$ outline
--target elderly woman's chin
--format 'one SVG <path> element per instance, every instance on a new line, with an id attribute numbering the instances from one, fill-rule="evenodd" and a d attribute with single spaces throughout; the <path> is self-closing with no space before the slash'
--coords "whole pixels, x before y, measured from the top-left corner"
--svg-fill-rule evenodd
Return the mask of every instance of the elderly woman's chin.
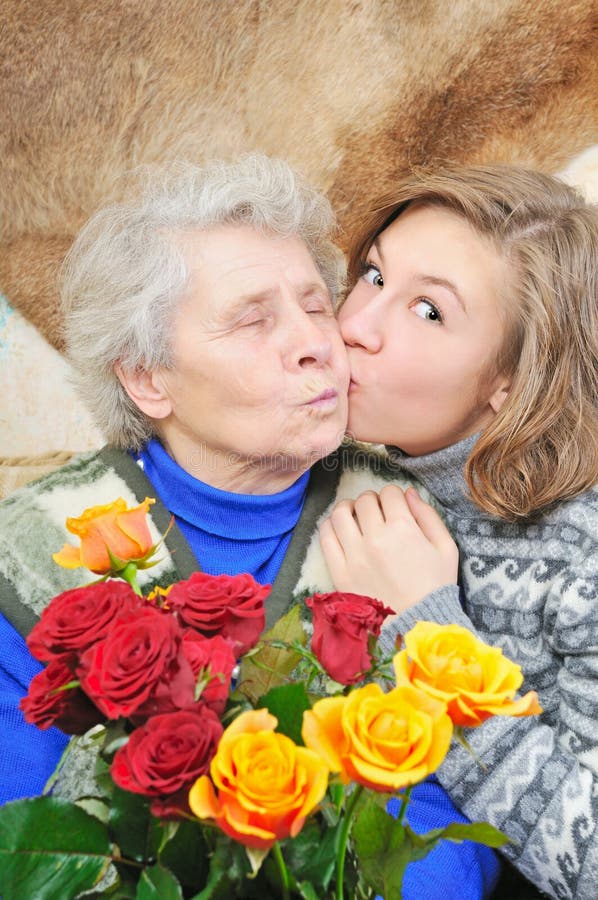
<path id="1" fill-rule="evenodd" d="M 346 392 L 343 390 L 338 392 L 333 396 L 326 396 L 312 402 L 309 406 L 307 413 L 315 427 L 308 439 L 312 445 L 309 454 L 308 466 L 328 455 L 338 448 L 342 441 L 346 431 L 348 416 L 348 405 Z"/>
<path id="2" fill-rule="evenodd" d="M 259 438 L 252 429 L 251 435 L 246 432 L 244 441 L 240 433 L 237 448 L 240 458 L 244 455 L 253 463 L 257 463 L 265 474 L 269 470 L 272 476 L 285 472 L 290 474 L 294 472 L 297 477 L 317 462 L 335 451 L 341 443 L 345 435 L 348 413 L 347 395 L 344 391 L 331 390 L 324 396 L 303 404 L 287 412 L 283 422 L 273 409 L 269 427 L 265 426 Z"/>

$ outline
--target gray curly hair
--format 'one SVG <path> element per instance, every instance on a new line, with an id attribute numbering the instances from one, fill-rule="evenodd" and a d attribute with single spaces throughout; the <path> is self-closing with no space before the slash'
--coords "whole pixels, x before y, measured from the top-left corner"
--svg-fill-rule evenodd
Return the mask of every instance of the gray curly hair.
<path id="1" fill-rule="evenodd" d="M 181 232 L 193 229 L 205 230 L 219 225 L 244 224 L 278 236 L 297 236 L 306 244 L 335 304 L 345 281 L 344 258 L 332 241 L 336 222 L 329 202 L 281 160 L 253 154 L 233 163 L 214 162 L 202 167 L 179 161 L 164 168 L 145 169 L 138 174 L 141 187 L 130 200 L 98 210 L 81 230 L 67 256 L 63 267 L 62 290 L 67 355 L 73 367 L 73 380 L 100 429 L 111 443 L 124 449 L 139 450 L 156 432 L 155 422 L 144 414 L 127 395 L 114 370 L 117 362 L 126 370 L 172 367 L 171 326 L 178 301 L 185 293 L 188 273 L 179 239 Z"/>

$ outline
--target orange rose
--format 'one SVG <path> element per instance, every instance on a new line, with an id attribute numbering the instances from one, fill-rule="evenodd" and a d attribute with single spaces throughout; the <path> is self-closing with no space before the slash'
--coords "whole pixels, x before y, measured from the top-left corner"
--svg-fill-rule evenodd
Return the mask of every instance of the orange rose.
<path id="1" fill-rule="evenodd" d="M 393 661 L 397 684 L 412 684 L 433 697 L 446 703 L 450 717 L 456 726 L 475 727 L 493 715 L 524 716 L 542 712 L 536 692 L 530 692 L 518 700 L 513 699 L 523 680 L 520 667 L 503 656 L 502 650 L 485 644 L 466 628 L 455 625 L 440 625 L 429 622 L 418 622 L 405 636 L 405 649 L 396 654 Z"/>
<path id="2" fill-rule="evenodd" d="M 204 775 L 196 781 L 189 794 L 189 805 L 197 817 L 212 819 L 228 836 L 253 849 L 269 849 L 274 842 L 297 835 L 303 826 L 305 819 L 323 798 L 327 788 L 329 771 L 321 758 L 310 750 L 296 745 L 291 739 L 274 731 L 278 720 L 265 709 L 241 713 L 223 734 L 210 767 L 211 779 Z"/>
<path id="3" fill-rule="evenodd" d="M 321 756 L 332 771 L 338 772 L 343 783 L 353 781 L 380 792 L 393 792 L 423 780 L 440 765 L 448 750 L 452 734 L 452 724 L 446 712 L 446 705 L 409 685 L 385 692 L 376 684 L 369 684 L 343 697 L 326 698 L 315 703 L 312 710 L 304 713 L 302 735 L 306 745 Z"/>
<path id="4" fill-rule="evenodd" d="M 61 551 L 53 555 L 54 561 L 61 566 L 70 569 L 85 567 L 97 574 L 105 574 L 124 567 L 130 561 L 137 561 L 147 558 L 153 549 L 153 544 L 146 518 L 150 505 L 156 501 L 147 497 L 138 507 L 130 509 L 121 497 L 112 503 L 87 509 L 77 518 L 67 518 L 66 523 L 67 530 L 80 538 L 80 548 L 66 543 Z M 117 561 L 117 567 L 113 565 L 110 555 Z"/>

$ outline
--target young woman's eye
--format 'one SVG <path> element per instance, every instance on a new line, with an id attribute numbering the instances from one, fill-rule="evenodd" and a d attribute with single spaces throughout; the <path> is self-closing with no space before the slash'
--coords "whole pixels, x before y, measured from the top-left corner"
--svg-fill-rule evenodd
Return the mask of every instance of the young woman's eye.
<path id="1" fill-rule="evenodd" d="M 420 298 L 413 304 L 412 308 L 416 315 L 422 318 L 430 321 L 442 323 L 442 315 L 436 306 L 430 301 L 424 298 Z"/>
<path id="2" fill-rule="evenodd" d="M 368 283 L 381 289 L 384 285 L 383 278 L 379 268 L 371 262 L 365 262 L 362 266 L 362 278 Z"/>

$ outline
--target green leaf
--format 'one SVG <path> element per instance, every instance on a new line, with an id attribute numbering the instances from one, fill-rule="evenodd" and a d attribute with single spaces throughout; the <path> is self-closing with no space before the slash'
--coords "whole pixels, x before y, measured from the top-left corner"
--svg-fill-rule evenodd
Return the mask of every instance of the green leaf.
<path id="1" fill-rule="evenodd" d="M 73 804 L 52 796 L 10 802 L 0 808 L 0 892 L 4 900 L 22 900 L 29 897 L 38 900 L 69 900 L 82 891 L 93 887 L 105 872 L 111 860 L 111 846 L 106 827 Z"/>
<path id="2" fill-rule="evenodd" d="M 209 866 L 208 849 L 201 825 L 197 822 L 181 821 L 178 825 L 176 833 L 163 847 L 159 853 L 159 861 L 173 872 L 183 886 L 192 888 L 205 883 L 207 879 Z M 165 828 L 173 823 L 165 823 Z"/>
<path id="3" fill-rule="evenodd" d="M 352 832 L 354 846 L 358 859 L 361 880 L 387 900 L 401 900 L 401 887 L 405 868 L 412 858 L 412 847 L 406 839 L 405 828 L 375 803 L 371 802 L 364 805 L 356 816 Z M 425 856 L 429 850 L 417 851 Z"/>
<path id="4" fill-rule="evenodd" d="M 85 797 L 75 801 L 76 805 L 90 815 L 93 816 L 106 825 L 109 820 L 109 808 L 107 804 L 98 798 L 90 797 Z"/>
<path id="5" fill-rule="evenodd" d="M 242 896 L 238 888 L 252 872 L 243 846 L 235 843 L 223 835 L 218 835 L 216 847 L 210 861 L 209 876 L 204 888 L 191 899 L 194 900 L 228 900 L 232 897 Z"/>
<path id="6" fill-rule="evenodd" d="M 303 682 L 296 683 L 283 685 L 273 688 L 259 700 L 259 706 L 265 706 L 278 720 L 277 731 L 289 737 L 298 745 L 303 745 L 301 731 L 303 720 L 303 712 L 311 707 Z"/>
<path id="7" fill-rule="evenodd" d="M 106 798 L 109 802 L 115 788 L 115 785 L 110 774 L 110 765 L 103 759 L 100 754 L 96 759 L 94 775 L 94 780 L 101 797 Z"/>
<path id="8" fill-rule="evenodd" d="M 353 837 L 355 849 L 359 861 L 360 875 L 367 885 L 384 896 L 385 900 L 400 900 L 402 880 L 406 866 L 411 862 L 425 858 L 441 840 L 450 840 L 457 843 L 470 840 L 492 847 L 499 847 L 509 841 L 506 835 L 487 823 L 460 824 L 456 823 L 418 835 L 408 826 L 402 826 L 377 804 L 375 795 L 368 794 L 366 804 L 358 811 L 353 828 Z"/>
<path id="9" fill-rule="evenodd" d="M 268 646 L 268 641 L 281 641 L 288 645 L 297 640 L 303 647 L 307 641 L 300 617 L 300 606 L 296 605 L 269 630 L 263 636 L 255 651 L 250 655 L 244 657 L 241 664 L 240 682 L 238 688 L 255 705 L 256 701 L 274 687 L 285 683 L 287 678 L 301 660 L 301 653 L 288 647 L 276 647 Z"/>
<path id="10" fill-rule="evenodd" d="M 107 723 L 105 727 L 105 733 L 102 751 L 102 759 L 109 765 L 115 752 L 127 742 L 130 736 L 130 727 L 127 727 L 127 721 L 121 718 Z"/>
<path id="11" fill-rule="evenodd" d="M 432 839 L 435 843 L 440 839 L 445 839 L 457 843 L 468 840 L 494 848 L 500 848 L 510 841 L 508 836 L 488 823 L 482 822 L 475 823 L 454 823 L 442 829 L 436 829 L 422 835 L 416 835 L 420 839 L 429 843 Z"/>
<path id="12" fill-rule="evenodd" d="M 123 856 L 140 862 L 153 861 L 156 857 L 161 835 L 161 827 L 158 819 L 153 818 L 149 812 L 150 802 L 148 798 L 123 790 L 115 785 L 110 808 L 109 826 L 115 841 L 118 845 Z"/>
<path id="13" fill-rule="evenodd" d="M 322 832 L 319 826 L 315 823 L 306 825 L 298 835 L 292 840 L 285 842 L 284 849 L 284 856 L 288 867 L 297 881 L 309 882 L 317 888 L 321 895 L 325 894 L 334 873 L 337 850 L 338 828 L 327 828 Z"/>
<path id="14" fill-rule="evenodd" d="M 300 896 L 306 900 L 320 900 L 321 896 L 310 882 L 302 881 L 296 885 L 300 892 Z"/>
<path id="15" fill-rule="evenodd" d="M 166 869 L 157 863 L 156 865 L 146 869 L 142 872 L 137 889 L 136 900 L 183 900 L 183 896 L 180 885 L 175 877 Z"/>

